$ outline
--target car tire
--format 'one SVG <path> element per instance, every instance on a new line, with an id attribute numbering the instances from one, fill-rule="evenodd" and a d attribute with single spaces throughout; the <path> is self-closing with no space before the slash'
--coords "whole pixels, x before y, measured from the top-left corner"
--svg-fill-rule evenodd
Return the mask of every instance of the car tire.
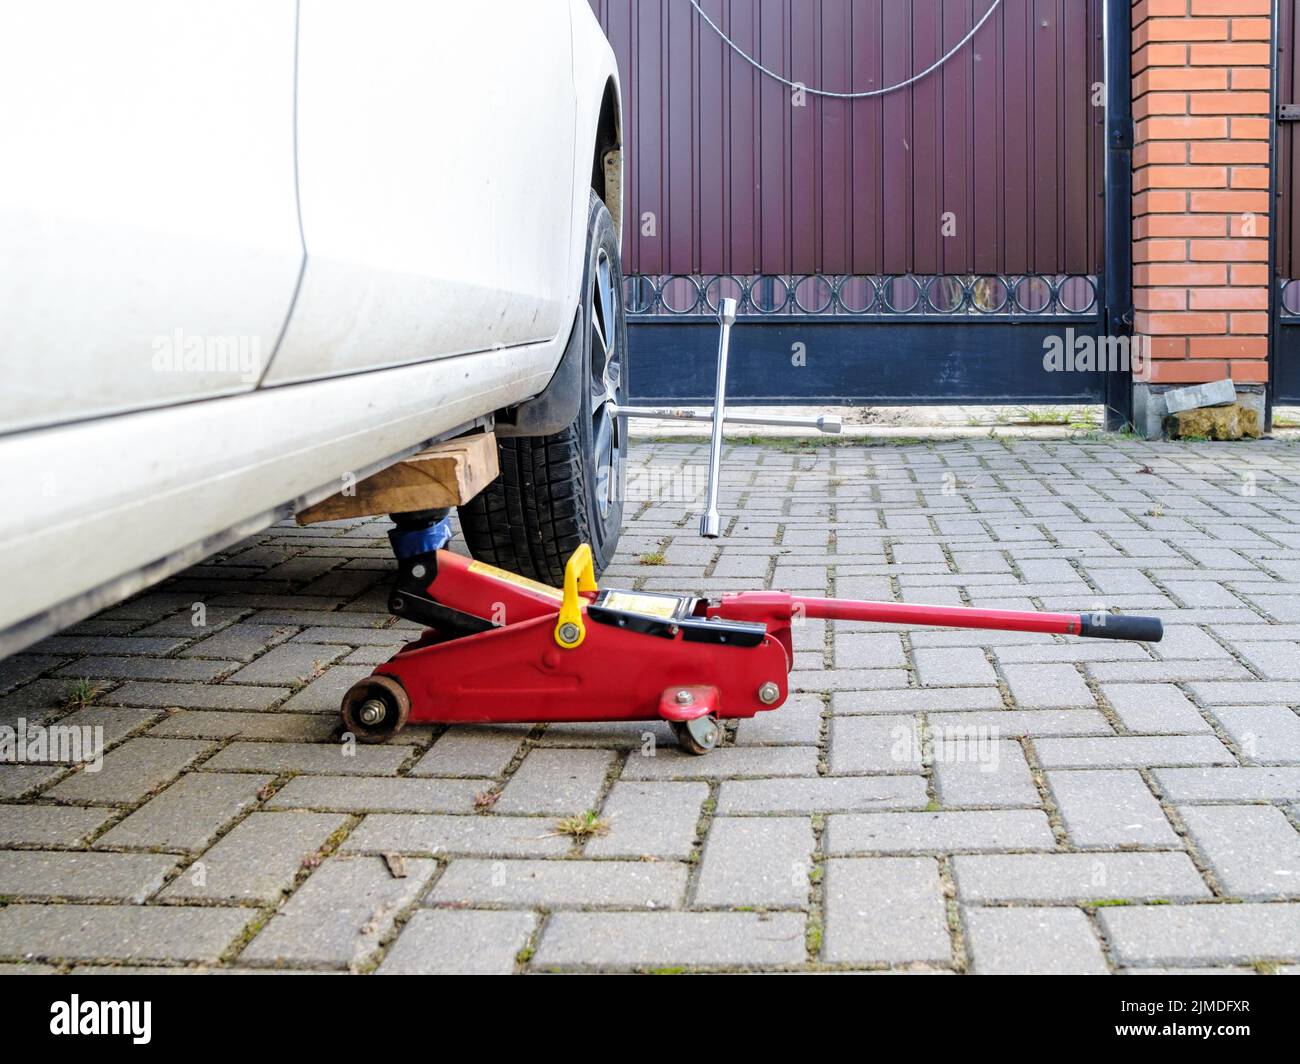
<path id="1" fill-rule="evenodd" d="M 567 560 L 582 542 L 590 544 L 597 573 L 602 572 L 614 554 L 621 529 L 627 453 L 626 424 L 613 415 L 612 406 L 626 402 L 627 343 L 619 242 L 610 213 L 593 191 L 589 204 L 582 316 L 577 325 L 581 350 L 581 394 L 574 422 L 551 436 L 498 438 L 500 476 L 475 498 L 459 507 L 461 527 L 470 553 L 478 560 L 554 586 L 562 585 Z"/>

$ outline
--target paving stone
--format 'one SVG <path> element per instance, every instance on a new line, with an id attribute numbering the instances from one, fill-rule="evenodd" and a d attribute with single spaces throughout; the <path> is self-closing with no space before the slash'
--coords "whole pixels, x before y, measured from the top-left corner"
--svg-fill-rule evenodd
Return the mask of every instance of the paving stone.
<path id="1" fill-rule="evenodd" d="M 343 696 L 356 682 L 371 675 L 373 670 L 369 665 L 338 665 L 329 666 L 323 673 L 296 692 L 280 708 L 288 712 L 317 713 L 337 718 Z M 304 646 L 278 648 L 295 655 L 314 649 L 327 657 L 336 657 L 347 653 L 344 648 Z M 263 659 L 259 659 L 250 668 L 260 664 Z"/>
<path id="2" fill-rule="evenodd" d="M 0 895 L 39 900 L 56 898 L 87 899 L 105 898 L 142 902 L 161 887 L 166 876 L 176 865 L 175 858 L 163 855 L 143 854 L 113 854 L 89 852 L 23 851 L 0 851 Z"/>
<path id="3" fill-rule="evenodd" d="M 428 896 L 429 904 L 500 905 L 512 907 L 543 907 L 549 909 L 566 909 L 578 907 L 643 908 L 670 908 L 681 904 L 685 890 L 687 870 L 685 864 L 665 862 L 651 863 L 637 861 L 507 860 L 453 859 Z"/>
<path id="4" fill-rule="evenodd" d="M 1267 680 L 1300 680 L 1300 643 L 1295 642 L 1259 641 L 1235 641 L 1232 647 Z"/>
<path id="5" fill-rule="evenodd" d="M 1228 751 L 1215 736 L 1177 736 L 1173 737 L 1118 736 L 1097 738 L 1047 738 L 1034 740 L 1034 747 L 1040 762 L 1046 768 L 1137 767 L 1162 766 L 1231 765 L 1236 763 Z"/>
<path id="6" fill-rule="evenodd" d="M 377 970 L 380 975 L 454 974 L 495 975 L 511 974 L 515 968 L 517 956 L 530 939 L 538 919 L 530 912 L 436 910 L 421 910 L 413 915 Z"/>
<path id="7" fill-rule="evenodd" d="M 1300 896 L 1300 836 L 1280 809 L 1270 806 L 1250 805 L 1246 806 L 1198 806 L 1181 808 L 1180 814 L 1197 849 L 1208 862 L 1224 891 L 1233 896 L 1260 900 Z"/>
<path id="8" fill-rule="evenodd" d="M 742 905 L 766 908 L 802 906 L 806 904 L 815 842 L 809 818 L 777 817 L 717 818 L 710 824 L 694 901 L 697 906 L 733 907 Z"/>
<path id="9" fill-rule="evenodd" d="M 242 821 L 168 886 L 161 896 L 168 899 L 275 902 L 290 886 L 306 860 L 312 857 L 333 833 L 347 824 L 347 817 L 335 814 L 298 812 L 254 812 Z"/>
<path id="10" fill-rule="evenodd" d="M 936 749 L 933 768 L 936 792 L 944 806 L 1038 806 L 1041 800 L 1023 751 L 1018 744 L 1010 740 L 998 740 L 990 742 L 977 742 L 968 746 L 949 746 L 953 754 L 940 757 L 941 747 Z"/>
<path id="11" fill-rule="evenodd" d="M 147 732 L 150 736 L 165 738 L 187 737 L 216 739 L 235 738 L 274 740 L 294 742 L 324 742 L 330 740 L 339 730 L 338 722 L 320 715 L 299 714 L 203 711 L 178 711 L 164 718 Z"/>
<path id="12" fill-rule="evenodd" d="M 1218 707 L 1213 710 L 1214 715 L 1241 751 L 1245 761 L 1252 764 L 1279 765 L 1300 765 L 1300 717 L 1291 709 L 1280 706 L 1260 706 L 1256 707 Z"/>
<path id="13" fill-rule="evenodd" d="M 215 680 L 230 672 L 236 663 L 228 662 L 138 657 L 116 657 L 94 656 L 82 658 L 58 670 L 55 675 L 75 678 L 106 679 L 168 680 L 199 682 Z"/>
<path id="14" fill-rule="evenodd" d="M 1010 690 L 1013 706 L 1020 709 L 1091 708 L 1095 706 L 1095 699 L 1076 669 L 1066 664 L 1007 664 L 1002 670 Z"/>
<path id="15" fill-rule="evenodd" d="M 737 966 L 791 966 L 805 961 L 804 915 L 796 913 L 710 912 L 608 913 L 586 912 L 559 912 L 549 918 L 532 963 L 535 968 L 665 968 L 677 966 L 722 967 Z"/>
<path id="16" fill-rule="evenodd" d="M 87 766 L 49 790 L 49 796 L 61 800 L 103 803 L 132 804 L 169 781 L 199 758 L 215 748 L 215 744 L 202 741 L 138 737 L 130 740 L 105 755 L 100 770 L 91 772 Z"/>
<path id="17" fill-rule="evenodd" d="M 496 777 L 503 774 L 515 757 L 528 729 L 511 728 L 455 727 L 444 733 L 411 771 L 412 776 L 481 777 Z"/>
<path id="18" fill-rule="evenodd" d="M 1260 958 L 1300 959 L 1300 903 L 1248 904 L 1221 905 L 1147 906 L 1104 908 L 1097 914 L 1117 959 L 1124 965 L 1231 963 L 1250 963 Z"/>
<path id="19" fill-rule="evenodd" d="M 62 766 L 0 764 L 0 799 L 9 799 L 18 798 L 42 788 L 57 778 L 67 770 Z"/>
<path id="20" fill-rule="evenodd" d="M 231 946 L 248 923 L 257 917 L 256 910 L 207 907 L 14 904 L 0 910 L 0 956 L 9 958 L 137 961 L 158 960 L 214 962 Z"/>
<path id="21" fill-rule="evenodd" d="M 1108 969 L 1099 943 L 1086 916 L 1078 908 L 1024 908 L 977 908 L 965 910 L 963 914 L 972 968 L 974 974 L 1031 975 L 1108 975 Z"/>
<path id="22" fill-rule="evenodd" d="M 726 780 L 721 784 L 717 808 L 719 814 L 811 813 L 844 811 L 907 808 L 923 808 L 928 801 L 924 777 L 917 775 L 880 777 L 815 777 L 802 779 Z"/>
<path id="23" fill-rule="evenodd" d="M 1136 770 L 1053 770 L 1046 774 L 1047 781 L 1071 842 L 1078 847 L 1178 847 L 1180 843 L 1160 805 Z"/>
<path id="24" fill-rule="evenodd" d="M 289 780 L 265 805 L 270 809 L 314 809 L 326 811 L 361 813 L 373 812 L 448 813 L 468 813 L 474 810 L 476 797 L 486 790 L 484 781 L 400 778 L 299 776 Z"/>
<path id="25" fill-rule="evenodd" d="M 1130 732 L 1149 734 L 1191 734 L 1208 732 L 1213 730 L 1196 708 L 1177 687 L 1171 684 L 1102 684 L 1102 692 L 1125 728 Z"/>
<path id="26" fill-rule="evenodd" d="M 1238 682 L 1215 682 L 1189 683 L 1188 688 L 1192 695 L 1205 705 L 1216 707 L 1227 704 L 1300 704 L 1300 683 L 1257 680 Z"/>
<path id="27" fill-rule="evenodd" d="M 100 702 L 116 705 L 133 706 L 230 710 L 262 710 L 271 708 L 290 694 L 289 688 L 283 687 L 221 684 L 153 683 L 130 681 L 98 698 Z"/>
<path id="28" fill-rule="evenodd" d="M 935 713 L 928 716 L 930 728 L 937 730 L 948 728 L 986 728 L 994 737 L 1007 738 L 1113 734 L 1113 730 L 1103 715 L 1097 710 L 1068 709 L 1064 710 L 1031 710 L 970 711 L 958 713 Z"/>
<path id="29" fill-rule="evenodd" d="M 898 713 L 903 714 L 971 710 L 1001 710 L 1004 704 L 1001 692 L 997 687 L 974 687 L 970 688 L 899 689 L 893 690 L 839 692 L 832 695 L 832 713 L 837 715 Z"/>
<path id="30" fill-rule="evenodd" d="M 273 780 L 272 776 L 245 774 L 194 773 L 182 777 L 115 826 L 97 841 L 97 845 L 127 848 L 145 848 L 183 852 L 197 851 L 208 845 L 224 827 L 245 811 L 257 804 L 259 791 Z"/>
<path id="31" fill-rule="evenodd" d="M 792 744 L 797 745 L 816 745 L 820 739 L 824 706 L 821 698 L 814 695 L 794 695 L 776 711 L 761 712 L 753 718 L 740 720 L 735 739 L 736 745 Z"/>
<path id="32" fill-rule="evenodd" d="M 818 752 L 816 747 L 726 747 L 714 750 L 704 756 L 685 754 L 673 749 L 659 749 L 654 758 L 631 756 L 623 768 L 623 778 L 628 780 L 699 779 L 746 777 L 809 776 L 816 774 Z"/>
<path id="33" fill-rule="evenodd" d="M 385 861 L 377 857 L 330 857 L 315 871 L 239 956 L 245 962 L 293 963 L 359 967 L 375 952 L 402 912 L 413 905 L 438 868 L 435 861 L 412 858 L 403 862 L 404 877 L 396 878 Z"/>
<path id="34" fill-rule="evenodd" d="M 341 846 L 343 852 L 383 853 L 388 852 L 439 855 L 526 857 L 561 856 L 571 851 L 571 839 L 556 833 L 556 821 L 542 817 L 384 814 L 369 814 Z"/>
<path id="35" fill-rule="evenodd" d="M 75 847 L 117 815 L 117 809 L 39 805 L 0 805 L 0 846 L 36 846 Z"/>
<path id="36" fill-rule="evenodd" d="M 830 962 L 898 964 L 908 962 L 947 963 L 951 958 L 951 946 L 937 861 L 927 857 L 882 857 L 874 858 L 834 858 L 827 860 L 823 892 L 826 917 L 823 959 Z"/>
<path id="37" fill-rule="evenodd" d="M 595 808 L 606 778 L 616 758 L 610 751 L 571 749 L 533 749 L 525 757 L 502 791 L 500 799 L 492 808 L 499 813 L 576 814 Z"/>
<path id="38" fill-rule="evenodd" d="M 703 782 L 676 782 L 638 783 L 619 781 L 614 784 L 601 810 L 601 815 L 608 825 L 608 834 L 591 838 L 586 845 L 585 852 L 588 857 L 651 857 L 665 859 L 685 859 L 693 850 L 702 806 L 709 794 L 708 785 Z"/>
<path id="39" fill-rule="evenodd" d="M 1046 813 L 1036 810 L 989 811 L 891 812 L 854 814 L 832 814 L 827 820 L 827 850 L 833 854 L 964 852 L 1016 850 L 1052 850 L 1056 844 Z"/>
<path id="40" fill-rule="evenodd" d="M 833 718 L 830 729 L 830 767 L 833 774 L 862 773 L 920 773 L 922 769 L 922 753 L 915 719 L 883 715 L 842 717 Z"/>
<path id="41" fill-rule="evenodd" d="M 317 677 L 334 661 L 345 653 L 341 648 L 314 644 L 289 644 L 276 647 L 259 657 L 253 662 L 230 675 L 229 680 L 234 683 L 269 684 L 304 683 Z"/>
<path id="42" fill-rule="evenodd" d="M 205 770 L 234 772 L 299 773 L 330 775 L 392 775 L 410 755 L 409 749 L 402 746 L 390 746 L 355 744 L 316 744 L 236 741 L 230 744 L 203 765 Z"/>
<path id="43" fill-rule="evenodd" d="M 237 623 L 200 640 L 180 653 L 181 657 L 211 658 L 232 661 L 248 662 L 263 652 L 289 638 L 294 632 L 293 627 Z"/>
<path id="44" fill-rule="evenodd" d="M 1207 897 L 1211 894 L 1188 857 L 1182 853 L 1094 853 L 978 855 L 953 857 L 953 870 L 959 896 L 969 902 L 1028 901 L 1068 902 L 1126 900 L 1177 900 Z"/>
<path id="45" fill-rule="evenodd" d="M 924 686 L 990 685 L 995 684 L 997 679 L 993 669 L 980 650 L 972 648 L 915 649 L 914 655 L 920 680 Z"/>
<path id="46" fill-rule="evenodd" d="M 1152 775 L 1167 801 L 1175 802 L 1300 800 L 1300 767 L 1261 767 L 1257 768 L 1167 768 L 1154 770 Z"/>
<path id="47" fill-rule="evenodd" d="M 907 664 L 900 635 L 891 633 L 872 633 L 852 632 L 841 626 L 834 631 L 834 665 L 841 669 L 883 669 L 903 668 Z"/>

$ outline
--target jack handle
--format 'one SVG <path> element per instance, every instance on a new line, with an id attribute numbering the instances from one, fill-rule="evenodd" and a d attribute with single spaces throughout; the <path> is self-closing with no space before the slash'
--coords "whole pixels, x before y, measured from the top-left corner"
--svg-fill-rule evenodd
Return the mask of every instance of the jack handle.
<path id="1" fill-rule="evenodd" d="M 1164 628 L 1159 618 L 1101 612 L 1078 614 L 1002 610 L 804 597 L 775 596 L 788 601 L 791 616 L 819 619 L 978 629 L 1032 632 L 1148 642 L 1160 642 Z M 765 593 L 741 593 L 723 598 L 723 616 L 741 616 L 747 601 L 770 606 L 773 596 Z"/>
<path id="2" fill-rule="evenodd" d="M 566 564 L 562 604 L 559 612 L 555 629 L 555 639 L 558 645 L 566 649 L 573 649 L 581 645 L 585 638 L 585 624 L 583 619 L 580 592 L 594 592 L 598 590 L 594 569 L 593 556 L 589 544 L 583 543 L 573 553 Z"/>

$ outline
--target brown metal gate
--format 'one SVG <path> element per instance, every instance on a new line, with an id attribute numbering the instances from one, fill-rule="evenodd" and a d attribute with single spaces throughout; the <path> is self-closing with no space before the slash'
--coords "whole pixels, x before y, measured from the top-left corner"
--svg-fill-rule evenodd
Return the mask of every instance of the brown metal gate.
<path id="1" fill-rule="evenodd" d="M 633 323 L 632 389 L 640 398 L 697 399 L 712 390 L 707 359 L 682 360 L 687 335 L 671 329 L 711 316 L 721 295 L 739 297 L 744 318 L 765 328 L 739 332 L 734 393 L 750 400 L 992 400 L 1012 397 L 1087 402 L 1100 396 L 1102 383 L 1086 374 L 1045 374 L 1041 364 L 1046 335 L 1099 329 L 1104 221 L 1103 0 L 1005 0 L 972 40 L 933 75 L 885 97 L 848 101 L 799 94 L 753 68 L 682 0 L 590 0 L 618 55 L 623 80 L 627 171 L 627 300 Z M 994 0 L 701 0 L 703 9 L 741 50 L 776 73 L 814 88 L 858 92 L 900 82 L 934 62 L 970 32 Z M 815 335 L 821 358 L 791 367 L 789 347 Z"/>

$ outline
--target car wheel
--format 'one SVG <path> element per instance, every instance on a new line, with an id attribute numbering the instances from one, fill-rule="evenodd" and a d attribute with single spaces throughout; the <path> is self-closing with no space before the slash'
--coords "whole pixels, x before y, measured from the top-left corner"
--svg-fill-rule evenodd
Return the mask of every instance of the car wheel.
<path id="1" fill-rule="evenodd" d="M 575 421 L 552 436 L 499 438 L 500 476 L 474 499 L 459 508 L 462 529 L 471 554 L 479 560 L 555 586 L 562 585 L 566 560 L 581 543 L 589 543 L 598 574 L 614 555 L 621 528 L 627 453 L 626 423 L 614 416 L 613 407 L 626 401 L 627 345 L 619 243 L 611 216 L 594 192 L 590 199 L 581 332 L 582 392 Z"/>

